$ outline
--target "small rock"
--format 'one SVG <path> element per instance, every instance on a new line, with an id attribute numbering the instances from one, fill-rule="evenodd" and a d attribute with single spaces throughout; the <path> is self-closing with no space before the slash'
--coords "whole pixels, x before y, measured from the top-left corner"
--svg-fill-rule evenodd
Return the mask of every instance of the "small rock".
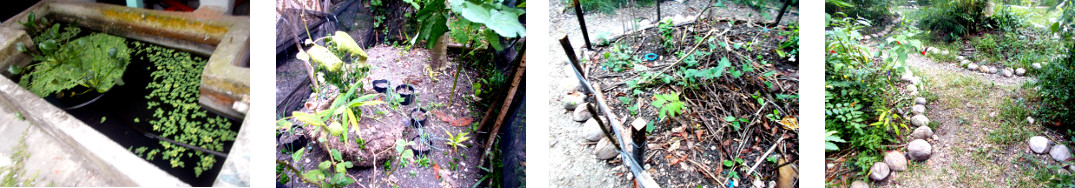
<path id="1" fill-rule="evenodd" d="M 860 180 L 855 180 L 850 186 L 850 188 L 869 188 L 869 184 L 864 182 Z"/>
<path id="2" fill-rule="evenodd" d="M 949 51 L 945 50 L 946 51 L 941 51 L 941 54 L 944 55 L 949 55 Z"/>
<path id="3" fill-rule="evenodd" d="M 926 109 L 924 105 L 918 104 L 919 105 L 914 105 L 911 110 L 914 115 L 922 115 L 924 114 Z"/>
<path id="4" fill-rule="evenodd" d="M 989 66 L 981 65 L 983 66 L 979 66 L 978 69 L 978 71 L 983 73 L 987 73 L 989 69 Z"/>
<path id="5" fill-rule="evenodd" d="M 956 59 L 959 61 L 964 61 L 965 59 L 965 57 L 960 55 L 961 56 L 957 56 Z"/>
<path id="6" fill-rule="evenodd" d="M 826 165 L 826 169 L 830 169 L 836 166 L 834 165 L 836 164 L 831 163 L 827 163 Z"/>
<path id="7" fill-rule="evenodd" d="M 1070 159 L 1072 154 L 1066 145 L 1061 145 L 1057 145 L 1052 147 L 1052 148 L 1049 153 L 1051 155 L 1054 160 L 1061 161 L 1066 161 Z"/>
<path id="8" fill-rule="evenodd" d="M 996 74 L 998 73 L 998 69 L 995 67 L 993 67 L 991 66 L 988 71 L 989 71 L 990 74 Z"/>
<path id="9" fill-rule="evenodd" d="M 1042 64 L 1040 63 L 1034 63 L 1033 62 L 1032 67 L 1036 69 L 1040 69 L 1042 68 Z"/>
<path id="10" fill-rule="evenodd" d="M 917 128 L 912 132 L 912 138 L 919 139 L 928 139 L 933 137 L 934 133 L 930 127 L 926 126 L 921 126 Z"/>
<path id="11" fill-rule="evenodd" d="M 638 25 L 641 26 L 647 26 L 653 23 L 649 20 L 647 19 L 643 19 L 639 21 Z"/>
<path id="12" fill-rule="evenodd" d="M 1028 116 L 1026 119 L 1027 120 L 1029 124 L 1034 124 L 1035 121 L 1034 118 Z"/>
<path id="13" fill-rule="evenodd" d="M 979 66 L 977 64 L 973 63 L 969 63 L 968 65 L 967 63 L 967 69 L 971 70 L 974 71 L 972 70 L 977 70 Z"/>
<path id="14" fill-rule="evenodd" d="M 889 152 L 885 154 L 884 160 L 885 164 L 887 164 L 890 169 L 894 171 L 903 171 L 907 169 L 907 160 L 904 154 L 898 151 L 889 151 Z"/>
<path id="15" fill-rule="evenodd" d="M 912 73 L 910 72 L 906 72 L 906 73 L 902 75 L 900 79 L 901 81 L 910 82 L 914 77 Z"/>
<path id="16" fill-rule="evenodd" d="M 918 89 L 915 85 L 907 85 L 907 91 L 908 91 L 912 93 L 917 93 Z"/>
<path id="17" fill-rule="evenodd" d="M 874 180 L 875 181 L 881 181 L 887 178 L 889 175 L 891 171 L 886 163 L 882 162 L 875 162 L 870 169 L 870 179 Z"/>
<path id="18" fill-rule="evenodd" d="M 926 116 L 922 115 L 916 115 L 912 117 L 911 122 L 912 120 L 912 125 L 917 126 L 926 126 L 929 124 L 929 120 Z"/>
<path id="19" fill-rule="evenodd" d="M 567 94 L 561 101 L 565 110 L 575 110 L 579 105 L 580 104 L 585 102 L 585 96 L 580 94 Z"/>
<path id="20" fill-rule="evenodd" d="M 929 159 L 932 152 L 932 147 L 929 143 L 924 140 L 920 139 L 916 139 L 908 144 L 907 149 L 908 154 L 910 159 L 913 160 L 920 161 Z"/>
<path id="21" fill-rule="evenodd" d="M 927 104 L 927 100 L 923 97 L 916 97 L 915 99 L 915 103 L 920 105 L 924 105 Z"/>
<path id="22" fill-rule="evenodd" d="M 1015 70 L 1015 75 L 1022 76 L 1026 73 L 1026 69 L 1022 68 L 1018 68 L 1016 69 Z"/>
<path id="23" fill-rule="evenodd" d="M 595 118 L 592 118 L 585 123 L 584 122 L 583 133 L 584 139 L 588 140 L 589 141 L 599 141 L 600 139 L 605 137 L 603 130 L 600 128 L 598 123 L 597 123 Z"/>
<path id="24" fill-rule="evenodd" d="M 577 105 L 573 113 L 573 120 L 579 122 L 584 122 L 590 119 L 591 119 L 591 114 L 587 109 L 586 105 L 588 104 L 586 103 L 581 103 L 581 105 Z"/>
<path id="25" fill-rule="evenodd" d="M 1042 136 L 1034 136 L 1029 139 L 1028 144 L 1034 153 L 1040 154 L 1044 153 L 1048 150 L 1050 143 L 1048 139 Z"/>
<path id="26" fill-rule="evenodd" d="M 598 159 L 602 160 L 606 160 L 614 158 L 618 156 L 619 154 L 620 153 L 616 151 L 616 149 L 607 138 L 602 138 L 599 142 L 595 148 L 594 153 Z"/>
<path id="27" fill-rule="evenodd" d="M 1009 70 L 1012 68 L 1007 68 L 1002 71 L 1001 70 L 1001 75 L 1005 77 L 1011 77 L 1013 75 L 1012 70 Z"/>

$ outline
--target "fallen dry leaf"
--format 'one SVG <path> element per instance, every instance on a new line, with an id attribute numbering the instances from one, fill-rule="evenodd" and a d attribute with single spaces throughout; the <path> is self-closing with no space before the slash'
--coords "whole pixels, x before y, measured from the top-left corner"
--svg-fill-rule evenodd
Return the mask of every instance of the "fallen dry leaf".
<path id="1" fill-rule="evenodd" d="M 434 112 L 434 114 L 437 118 L 443 121 L 447 122 L 452 126 L 460 127 L 465 126 L 469 126 L 472 122 L 473 124 L 473 118 L 469 117 L 455 118 L 442 112 L 438 110 Z"/>
<path id="2" fill-rule="evenodd" d="M 780 123 L 786 129 L 794 131 L 798 129 L 797 119 L 795 117 L 789 116 L 787 116 L 782 119 L 782 120 L 777 123 Z"/>

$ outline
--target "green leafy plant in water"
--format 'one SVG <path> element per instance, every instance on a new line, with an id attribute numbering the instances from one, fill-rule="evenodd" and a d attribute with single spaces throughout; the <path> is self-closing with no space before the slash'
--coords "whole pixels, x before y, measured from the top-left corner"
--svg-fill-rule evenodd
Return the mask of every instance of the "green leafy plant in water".
<path id="1" fill-rule="evenodd" d="M 685 103 L 680 101 L 678 93 L 671 93 L 667 94 L 658 94 L 654 95 L 655 101 L 651 104 L 654 106 L 660 108 L 660 110 L 658 113 L 660 119 L 664 121 L 666 117 L 674 117 L 678 114 L 687 109 Z"/>
<path id="2" fill-rule="evenodd" d="M 225 142 L 234 140 L 237 133 L 231 130 L 232 123 L 220 116 L 210 116 L 201 106 L 198 102 L 201 82 L 201 73 L 208 61 L 198 57 L 193 57 L 188 53 L 151 45 L 146 45 L 135 41 L 134 46 L 139 49 L 139 53 L 144 54 L 147 61 L 152 62 L 151 82 L 145 88 L 151 92 L 145 97 L 150 101 L 146 108 L 154 113 L 148 124 L 153 125 L 153 131 L 160 133 L 160 137 L 169 138 L 175 141 L 215 151 L 224 152 L 224 146 Z M 200 176 L 203 171 L 209 170 L 216 161 L 215 157 L 210 154 L 174 145 L 165 141 L 160 141 L 161 148 L 152 149 L 148 158 L 152 160 L 153 154 L 160 153 L 163 160 L 170 160 L 172 167 L 185 167 L 184 158 L 192 158 L 198 161 L 194 168 L 196 176 Z"/>
<path id="3" fill-rule="evenodd" d="M 122 85 L 122 75 L 130 61 L 130 51 L 124 38 L 98 33 L 75 39 L 71 39 L 81 31 L 77 27 L 69 26 L 63 32 L 59 32 L 60 24 L 55 24 L 49 29 L 37 33 L 41 35 L 34 38 L 39 41 L 37 51 L 30 51 L 21 43 L 17 44 L 17 49 L 21 52 L 30 54 L 36 63 L 25 68 L 26 74 L 20 79 L 20 85 L 39 96 L 48 96 L 53 94 L 68 95 L 77 95 L 92 91 L 104 93 L 116 85 Z M 82 86 L 88 89 L 84 91 L 70 91 L 77 86 Z M 68 90 L 72 93 L 61 93 Z"/>

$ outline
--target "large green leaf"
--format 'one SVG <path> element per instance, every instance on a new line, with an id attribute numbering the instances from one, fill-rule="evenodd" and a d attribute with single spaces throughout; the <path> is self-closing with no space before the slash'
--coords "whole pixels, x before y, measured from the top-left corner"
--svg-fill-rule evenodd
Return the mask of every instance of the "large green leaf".
<path id="1" fill-rule="evenodd" d="M 317 182 L 319 182 L 325 179 L 325 177 L 324 173 L 320 170 L 311 170 L 304 173 L 303 172 L 303 177 L 305 177 L 307 179 Z"/>
<path id="2" fill-rule="evenodd" d="M 453 11 L 461 15 L 466 19 L 476 23 L 480 23 L 493 30 L 499 35 L 510 38 L 525 37 L 525 28 L 518 20 L 519 16 L 525 12 L 524 10 L 495 4 L 485 3 L 479 4 L 464 0 L 451 1 Z"/>
<path id="3" fill-rule="evenodd" d="M 294 112 L 293 113 L 293 118 L 309 125 L 317 126 L 321 126 L 325 125 L 321 118 L 314 115 L 302 112 L 296 111 Z"/>
<path id="4" fill-rule="evenodd" d="M 292 158 L 294 162 L 299 162 L 299 158 L 300 160 L 305 150 L 305 147 L 302 148 L 291 155 Z"/>

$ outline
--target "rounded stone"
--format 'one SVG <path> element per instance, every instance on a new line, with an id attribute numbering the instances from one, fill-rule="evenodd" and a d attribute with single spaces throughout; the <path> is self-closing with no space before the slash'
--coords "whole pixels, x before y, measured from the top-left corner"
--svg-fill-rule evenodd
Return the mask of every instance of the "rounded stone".
<path id="1" fill-rule="evenodd" d="M 960 61 L 964 61 L 965 59 L 965 57 L 963 56 L 957 56 L 956 59 Z"/>
<path id="2" fill-rule="evenodd" d="M 1061 161 L 1066 161 L 1070 159 L 1071 159 L 1071 155 L 1072 155 L 1068 147 L 1064 145 L 1057 145 L 1053 147 L 1052 148 L 1049 153 L 1054 160 Z"/>
<path id="3" fill-rule="evenodd" d="M 1033 152 L 1039 154 L 1045 153 L 1048 150 L 1050 143 L 1048 139 L 1042 136 L 1034 136 L 1029 139 L 1028 144 Z"/>
<path id="4" fill-rule="evenodd" d="M 921 161 L 929 159 L 932 153 L 932 146 L 926 141 L 922 139 L 916 139 L 908 144 L 907 149 L 908 155 L 911 160 Z"/>
<path id="5" fill-rule="evenodd" d="M 1026 71 L 1026 69 L 1022 68 L 1019 68 L 1015 69 L 1015 75 L 1021 76 L 1025 75 Z"/>
<path id="6" fill-rule="evenodd" d="M 561 101 L 565 110 L 575 110 L 579 105 L 580 104 L 585 102 L 585 97 L 584 95 L 572 94 L 567 94 L 569 95 L 565 95 L 565 96 L 562 101 Z"/>
<path id="7" fill-rule="evenodd" d="M 911 121 L 913 126 L 925 126 L 929 124 L 929 118 L 923 115 L 916 115 L 912 117 Z"/>
<path id="8" fill-rule="evenodd" d="M 869 184 L 860 180 L 855 180 L 850 186 L 850 188 L 869 188 Z"/>
<path id="9" fill-rule="evenodd" d="M 1040 69 L 1042 68 L 1042 64 L 1040 63 L 1034 63 L 1033 62 L 1032 67 L 1036 69 Z"/>
<path id="10" fill-rule="evenodd" d="M 990 67 L 988 71 L 990 74 L 994 74 L 998 73 L 998 69 L 995 67 Z"/>
<path id="11" fill-rule="evenodd" d="M 930 127 L 926 126 L 921 126 L 917 128 L 912 132 L 912 137 L 916 139 L 927 139 L 931 138 L 935 134 L 934 133 Z"/>
<path id="12" fill-rule="evenodd" d="M 885 154 L 884 159 L 885 164 L 887 164 L 890 169 L 894 171 L 903 171 L 907 169 L 907 160 L 904 154 L 898 151 L 890 151 Z"/>
<path id="13" fill-rule="evenodd" d="M 969 63 L 968 65 L 967 63 L 967 69 L 970 70 L 977 70 L 979 66 L 977 64 L 973 63 Z"/>
<path id="14" fill-rule="evenodd" d="M 891 171 L 886 163 L 882 162 L 875 162 L 870 169 L 870 179 L 871 179 L 875 181 L 881 181 L 887 178 L 891 172 Z"/>
<path id="15" fill-rule="evenodd" d="M 1011 70 L 1009 70 L 1010 68 L 1008 69 L 1004 69 L 1006 70 L 1001 71 L 1001 75 L 1005 77 L 1011 77 L 1013 74 Z"/>
<path id="16" fill-rule="evenodd" d="M 619 155 L 619 152 L 617 152 L 615 146 L 606 138 L 602 138 L 598 143 L 595 148 L 594 153 L 598 159 L 602 160 L 606 160 L 614 158 Z"/>
<path id="17" fill-rule="evenodd" d="M 916 97 L 914 101 L 915 101 L 916 104 L 923 105 L 927 104 L 927 100 L 923 97 Z"/>
<path id="18" fill-rule="evenodd" d="M 583 126 L 583 138 L 589 141 L 599 141 L 600 139 L 605 137 L 603 130 L 599 127 L 599 125 L 594 118 L 589 119 L 591 120 L 586 121 Z"/>
<path id="19" fill-rule="evenodd" d="M 919 105 L 914 105 L 911 110 L 914 115 L 924 115 L 926 108 L 924 105 L 918 104 Z"/>
<path id="20" fill-rule="evenodd" d="M 587 109 L 587 103 L 583 102 L 585 103 L 582 103 L 576 107 L 573 113 L 573 120 L 579 122 L 584 122 L 590 119 L 591 119 L 591 114 Z"/>

